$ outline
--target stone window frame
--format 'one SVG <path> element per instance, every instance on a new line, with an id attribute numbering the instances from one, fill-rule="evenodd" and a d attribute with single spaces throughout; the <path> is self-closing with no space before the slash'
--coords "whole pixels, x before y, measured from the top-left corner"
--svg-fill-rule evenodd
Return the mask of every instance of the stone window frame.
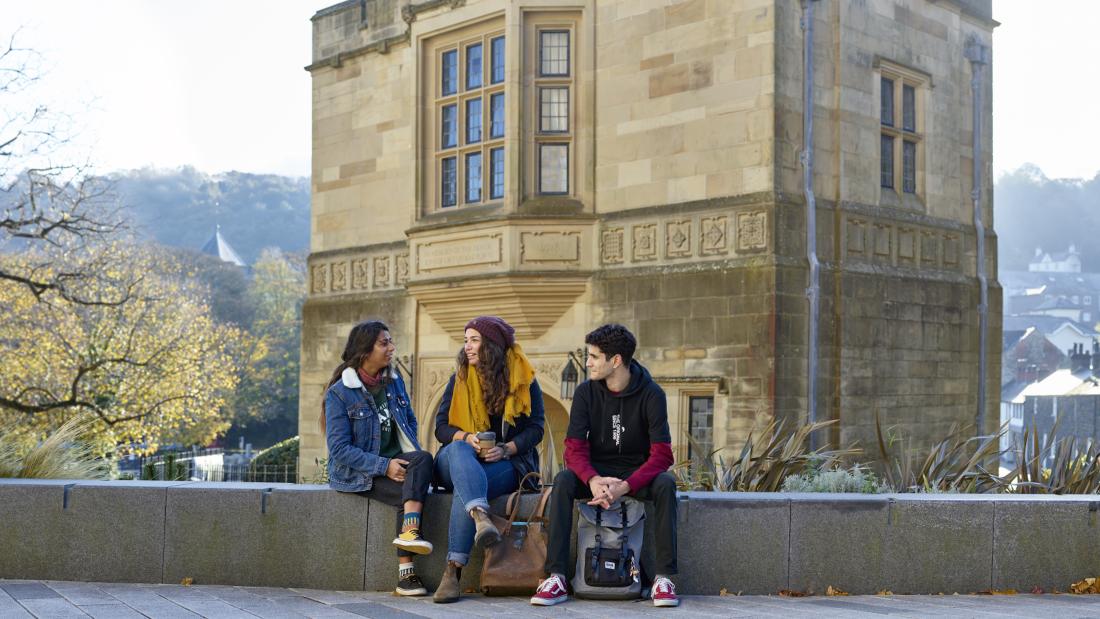
<path id="1" fill-rule="evenodd" d="M 874 86 L 879 138 L 878 160 L 879 180 L 877 184 L 880 204 L 895 206 L 905 205 L 923 208 L 925 197 L 927 122 L 927 102 L 932 86 L 931 77 L 924 72 L 879 58 L 875 61 Z M 887 169 L 885 153 L 888 139 L 890 144 L 891 167 Z M 906 104 L 907 92 L 912 92 L 912 104 L 910 109 Z M 907 160 L 911 161 L 911 181 L 907 176 Z M 890 96 L 886 96 L 887 79 L 892 89 Z M 911 120 L 907 113 L 911 109 Z"/>
<path id="2" fill-rule="evenodd" d="M 526 186 L 532 190 L 530 197 L 571 198 L 578 194 L 577 144 L 578 130 L 577 106 L 578 102 L 578 63 L 581 28 L 581 13 L 574 11 L 530 11 L 525 13 L 524 60 L 525 89 L 524 94 L 524 108 L 530 121 L 525 123 L 525 152 L 530 154 L 525 159 Z M 543 34 L 565 33 L 567 37 L 567 72 L 544 74 L 542 70 L 542 50 Z M 565 191 L 550 191 L 543 187 L 543 147 L 552 147 L 565 146 Z M 565 129 L 544 129 L 543 116 L 543 90 L 564 90 L 566 101 Z"/>
<path id="3" fill-rule="evenodd" d="M 424 50 L 425 65 L 424 78 L 424 125 L 427 130 L 421 136 L 426 168 L 421 175 L 421 214 L 431 214 L 502 202 L 507 190 L 498 195 L 492 191 L 491 151 L 503 149 L 507 158 L 506 142 L 509 137 L 507 120 L 509 91 L 507 79 L 493 80 L 493 40 L 504 39 L 504 50 L 508 47 L 503 17 L 496 15 L 474 24 L 436 35 L 427 40 Z M 473 153 L 480 153 L 480 200 L 469 202 L 466 161 Z M 443 55 L 457 51 L 457 91 L 447 94 L 443 93 Z M 481 44 L 481 81 L 479 86 L 469 87 L 467 72 L 467 49 Z M 474 142 L 469 140 L 467 107 L 472 100 L 480 100 L 480 138 Z M 443 145 L 443 109 L 455 105 L 455 146 Z M 492 96 L 504 95 L 504 132 L 494 136 L 492 120 Z M 454 159 L 454 187 L 444 187 L 443 161 Z M 445 201 L 444 197 L 454 194 L 454 202 Z M 505 77 L 509 58 L 505 51 Z M 505 165 L 505 185 L 509 181 Z"/>
<path id="4" fill-rule="evenodd" d="M 654 377 L 665 391 L 669 426 L 674 454 L 677 461 L 687 461 L 691 452 L 689 438 L 691 434 L 691 415 L 690 406 L 692 398 L 712 398 L 711 437 L 711 450 L 720 449 L 726 446 L 727 423 L 720 415 L 719 411 L 724 410 L 726 393 L 720 384 L 705 379 L 695 380 L 691 377 L 681 377 L 671 382 L 660 377 Z"/>

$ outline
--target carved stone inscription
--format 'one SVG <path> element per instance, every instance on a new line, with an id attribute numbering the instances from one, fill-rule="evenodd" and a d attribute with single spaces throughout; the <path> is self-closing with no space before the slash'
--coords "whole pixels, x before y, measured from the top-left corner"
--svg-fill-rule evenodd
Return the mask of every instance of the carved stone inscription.
<path id="1" fill-rule="evenodd" d="M 766 249 L 767 244 L 766 227 L 766 213 L 762 212 L 751 212 L 737 214 L 737 251 L 750 251 Z"/>
<path id="2" fill-rule="evenodd" d="M 502 240 L 499 234 L 489 236 L 449 240 L 445 240 L 425 243 L 417 247 L 417 263 L 419 271 L 430 271 L 440 269 L 485 264 L 493 264 L 500 263 L 502 259 Z"/>
<path id="3" fill-rule="evenodd" d="M 576 232 L 521 232 L 520 247 L 521 263 L 576 263 L 580 258 L 580 234 Z"/>
<path id="4" fill-rule="evenodd" d="M 701 254 L 705 255 L 710 254 L 718 254 L 725 253 L 727 249 L 727 216 L 716 216 L 714 217 L 704 217 L 700 221 Z"/>
<path id="5" fill-rule="evenodd" d="M 635 225 L 632 232 L 633 238 L 633 251 L 632 256 L 634 261 L 643 261 L 655 259 L 657 254 L 656 229 L 656 224 L 645 224 L 641 225 Z"/>
<path id="6" fill-rule="evenodd" d="M 602 231 L 601 236 L 601 261 L 605 264 L 615 264 L 623 262 L 623 228 L 610 228 Z"/>

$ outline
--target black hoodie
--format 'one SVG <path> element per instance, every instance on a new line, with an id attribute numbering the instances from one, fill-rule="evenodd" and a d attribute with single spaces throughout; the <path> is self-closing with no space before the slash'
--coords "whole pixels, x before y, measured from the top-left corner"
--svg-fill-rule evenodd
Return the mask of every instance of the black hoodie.
<path id="1" fill-rule="evenodd" d="M 650 443 L 671 443 L 665 394 L 642 365 L 633 359 L 630 364 L 630 380 L 626 389 L 616 394 L 608 389 L 604 380 L 583 382 L 577 387 L 573 399 L 566 439 L 580 439 L 589 442 L 591 463 L 601 474 L 625 477 L 640 467 L 650 457 Z"/>

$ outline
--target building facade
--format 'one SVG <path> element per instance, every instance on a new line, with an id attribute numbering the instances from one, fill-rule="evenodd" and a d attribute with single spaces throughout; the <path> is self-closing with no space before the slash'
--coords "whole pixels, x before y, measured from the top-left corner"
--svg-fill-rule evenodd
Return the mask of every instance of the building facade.
<path id="1" fill-rule="evenodd" d="M 313 186 L 309 297 L 304 309 L 300 426 L 303 468 L 325 455 L 317 424 L 322 392 L 352 324 L 369 316 L 388 320 L 408 372 L 424 444 L 432 447 L 431 421 L 470 317 L 497 313 L 515 326 L 547 396 L 547 461 L 558 461 L 570 402 L 560 385 L 562 372 L 587 331 L 604 322 L 623 322 L 640 337 L 639 357 L 665 389 L 676 455 L 740 445 L 751 429 L 773 419 L 805 420 L 807 413 L 808 276 L 806 203 L 803 180 L 804 11 L 798 2 L 767 0 L 350 0 L 313 16 Z M 981 145 L 972 152 L 972 67 L 964 54 L 968 41 L 989 48 L 993 26 L 990 0 L 813 1 L 813 171 L 817 255 L 821 264 L 817 417 L 840 420 L 827 438 L 833 443 L 873 445 L 874 412 L 922 445 L 944 436 L 952 424 L 977 419 L 979 292 L 970 162 L 979 157 L 990 301 L 987 425 L 996 425 L 1000 330 L 990 178 L 991 66 L 980 81 Z"/>

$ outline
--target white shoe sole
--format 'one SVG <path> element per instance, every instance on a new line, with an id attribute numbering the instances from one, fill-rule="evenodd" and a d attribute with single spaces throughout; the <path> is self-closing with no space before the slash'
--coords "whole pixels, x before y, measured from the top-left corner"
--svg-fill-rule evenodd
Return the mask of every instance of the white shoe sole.
<path id="1" fill-rule="evenodd" d="M 405 596 L 426 596 L 427 592 L 426 588 L 421 587 L 416 589 L 403 589 L 398 587 L 394 590 L 398 595 Z"/>
<path id="2" fill-rule="evenodd" d="M 552 606 L 564 602 L 568 600 L 568 596 L 558 596 L 560 597 L 548 599 L 533 597 L 530 600 L 530 604 L 538 606 Z"/>
<path id="3" fill-rule="evenodd" d="M 417 554 L 423 555 L 430 554 L 433 549 L 433 545 L 429 542 L 425 540 L 415 541 L 410 542 L 396 537 L 392 542 L 395 547 Z"/>
<path id="4" fill-rule="evenodd" d="M 679 599 L 676 600 L 654 600 L 652 604 L 656 607 L 679 607 Z"/>

